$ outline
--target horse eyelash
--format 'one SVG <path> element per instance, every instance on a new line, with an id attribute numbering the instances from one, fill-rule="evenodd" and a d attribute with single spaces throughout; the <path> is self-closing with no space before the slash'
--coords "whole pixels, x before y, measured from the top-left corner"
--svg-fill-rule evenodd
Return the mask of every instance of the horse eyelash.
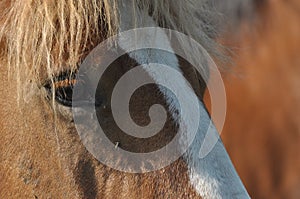
<path id="1" fill-rule="evenodd" d="M 83 79 L 83 78 L 78 79 L 77 77 L 76 79 L 77 72 L 64 72 L 59 75 L 51 80 L 48 80 L 48 81 L 44 86 L 48 92 L 50 100 L 52 97 L 50 96 L 53 96 L 53 91 L 54 93 L 55 101 L 62 105 L 68 107 L 78 106 L 91 105 L 98 107 L 102 105 L 102 101 L 100 100 L 93 100 L 93 98 L 92 94 L 85 90 L 82 91 L 86 92 L 80 95 L 79 94 L 79 98 L 73 99 L 73 89 L 76 84 L 85 85 L 86 83 Z"/>
<path id="2" fill-rule="evenodd" d="M 54 92 L 55 96 L 55 100 L 60 104 L 67 107 L 72 107 L 72 93 L 73 87 L 77 82 L 76 77 L 76 73 L 72 72 L 62 72 L 62 73 L 52 79 L 53 80 L 48 80 L 44 85 L 49 94 L 50 97 L 53 92 Z"/>

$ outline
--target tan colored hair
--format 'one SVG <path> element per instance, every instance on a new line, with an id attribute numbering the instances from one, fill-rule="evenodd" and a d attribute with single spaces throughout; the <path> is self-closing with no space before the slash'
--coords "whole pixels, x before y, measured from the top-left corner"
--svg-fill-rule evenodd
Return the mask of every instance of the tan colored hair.
<path id="1" fill-rule="evenodd" d="M 119 21 L 118 5 L 121 1 L 115 0 L 51 0 L 47 1 L 39 0 L 15 0 L 9 1 L 5 0 L 0 3 L 2 10 L 0 29 L 0 40 L 4 43 L 5 49 L 4 51 L 8 61 L 8 66 L 18 77 L 22 73 L 27 79 L 40 81 L 39 78 L 45 76 L 52 77 L 53 74 L 65 67 L 72 70 L 76 68 L 78 63 L 89 51 L 104 39 L 117 33 Z M 171 0 L 133 0 L 132 3 L 147 10 L 162 27 L 171 28 L 186 33 L 202 44 L 210 53 L 216 53 L 215 44 L 212 39 L 215 35 L 214 27 L 210 24 L 211 13 L 206 6 L 205 0 L 191 0 L 187 1 L 181 0 L 175 3 Z"/>

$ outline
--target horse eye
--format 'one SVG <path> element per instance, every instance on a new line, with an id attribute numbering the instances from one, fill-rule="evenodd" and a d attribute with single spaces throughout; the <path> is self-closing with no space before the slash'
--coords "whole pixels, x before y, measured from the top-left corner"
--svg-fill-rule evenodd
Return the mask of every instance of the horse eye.
<path id="1" fill-rule="evenodd" d="M 99 107 L 103 105 L 103 100 L 102 96 L 98 96 L 92 95 L 92 94 L 88 88 L 88 80 L 84 81 L 82 76 L 82 78 L 76 78 L 76 73 L 65 72 L 53 78 L 53 81 L 48 81 L 44 86 L 48 92 L 49 96 L 51 97 L 54 90 L 55 99 L 58 103 L 64 106 L 69 107 L 73 107 L 92 106 Z M 77 90 L 75 94 L 73 96 L 73 90 L 75 85 L 77 86 Z"/>
<path id="2" fill-rule="evenodd" d="M 52 95 L 53 90 L 55 95 L 55 100 L 60 104 L 67 107 L 88 106 L 94 106 L 98 107 L 102 105 L 103 102 L 101 97 L 96 97 L 91 94 L 88 89 L 86 89 L 87 82 L 86 82 L 80 78 L 76 78 L 76 73 L 64 72 L 53 79 L 53 83 L 52 81 L 47 81 L 49 82 L 43 86 L 48 90 L 49 96 L 53 96 Z M 74 97 L 73 93 L 73 89 L 75 85 L 82 86 L 82 89 L 78 89 L 76 94 Z"/>
<path id="3" fill-rule="evenodd" d="M 76 83 L 76 77 L 75 73 L 71 73 L 65 72 L 61 74 L 53 79 L 53 84 L 52 81 L 48 81 L 44 86 L 47 90 L 48 91 L 50 96 L 52 95 L 53 89 L 55 93 L 55 100 L 60 104 L 64 106 L 71 107 L 72 107 L 73 99 L 73 88 Z"/>

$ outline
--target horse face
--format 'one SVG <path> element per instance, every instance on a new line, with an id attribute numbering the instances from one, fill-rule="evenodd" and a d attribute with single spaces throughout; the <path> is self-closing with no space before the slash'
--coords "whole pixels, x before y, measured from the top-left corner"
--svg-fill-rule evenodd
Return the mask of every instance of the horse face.
<path id="1" fill-rule="evenodd" d="M 0 191 L 1 196 L 49 197 L 86 198 L 92 197 L 107 198 L 125 197 L 136 198 L 177 197 L 175 198 L 229 197 L 233 194 L 248 197 L 231 163 L 220 140 L 212 154 L 206 159 L 198 159 L 198 154 L 194 153 L 198 146 L 192 147 L 186 155 L 179 158 L 167 167 L 147 173 L 132 174 L 113 169 L 101 163 L 88 152 L 77 133 L 72 115 L 72 110 L 65 104 L 69 99 L 57 99 L 54 94 L 59 95 L 60 83 L 52 80 L 74 69 L 73 65 L 92 49 L 94 41 L 99 42 L 105 39 L 109 33 L 102 30 L 113 29 L 108 18 L 112 16 L 114 6 L 108 5 L 102 9 L 93 9 L 95 5 L 88 1 L 81 1 L 77 4 L 67 0 L 67 3 L 59 2 L 54 10 L 53 2 L 45 3 L 37 3 L 15 2 L 10 6 L 3 18 L 2 46 L 4 52 L 1 61 L 0 75 L 2 82 L 0 89 L 3 94 L 1 98 L 1 134 L 3 138 L 1 146 L 1 177 L 0 181 L 5 187 Z M 109 132 L 110 140 L 119 144 L 116 146 L 138 153 L 151 151 L 162 144 L 170 141 L 177 127 L 171 112 L 167 113 L 167 121 L 160 135 L 148 140 L 133 140 L 121 135 L 121 131 L 115 127 L 110 108 L 110 94 L 116 82 L 133 65 L 127 63 L 139 63 L 140 60 L 128 54 L 115 62 L 101 81 L 97 90 L 97 96 L 101 102 L 97 110 L 98 119 Z M 132 101 L 132 111 L 133 117 L 137 124 L 145 125 L 150 122 L 147 114 L 150 106 L 154 103 L 160 103 L 166 107 L 170 106 L 165 96 L 160 94 L 157 85 L 150 85 L 142 90 L 138 90 Z M 198 97 L 199 104 L 202 104 L 202 96 L 206 86 L 186 63 L 181 63 L 179 57 L 178 62 L 182 72 L 189 80 Z M 89 9 L 100 12 L 106 17 L 106 24 L 100 20 L 90 21 L 88 16 L 81 18 Z M 126 17 L 133 13 L 128 10 L 120 7 L 119 11 Z M 204 106 L 200 106 L 201 112 L 205 115 L 206 121 L 211 122 Z M 204 136 L 199 131 L 196 145 Z M 32 37 L 29 33 L 28 24 L 33 25 Z M 156 21 L 157 25 L 161 22 L 168 19 L 171 15 Z M 147 58 L 151 55 L 145 53 L 140 57 Z M 160 9 L 165 7 L 160 4 L 154 4 Z M 89 28 L 93 34 L 84 34 Z M 140 6 L 133 5 L 135 10 L 140 10 Z M 58 83 L 58 88 L 53 90 L 54 83 Z M 76 43 L 76 39 L 82 39 L 83 43 Z M 9 16 L 18 16 L 15 21 Z M 152 73 L 148 71 L 150 77 L 155 78 Z M 186 23 L 189 16 L 183 18 Z M 132 5 L 127 1 L 124 5 Z M 150 14 L 144 10 L 143 14 Z M 122 27 L 122 22 L 117 26 Z M 226 170 L 225 176 L 222 169 Z M 50 80 L 51 86 L 47 86 Z M 20 64 L 24 64 L 23 69 Z"/>
<path id="2" fill-rule="evenodd" d="M 26 82 L 27 91 L 23 100 L 18 98 L 17 75 L 8 76 L 8 68 L 5 61 L 1 62 L 1 93 L 7 93 L 1 97 L 1 121 L 2 125 L 1 134 L 3 138 L 1 146 L 2 158 L 8 162 L 1 164 L 1 182 L 6 182 L 1 195 L 6 196 L 10 194 L 14 197 L 50 196 L 61 197 L 133 197 L 151 198 L 162 197 L 195 198 L 200 197 L 190 181 L 187 163 L 182 157 L 167 167 L 153 172 L 142 174 L 132 174 L 114 170 L 102 164 L 87 151 L 76 131 L 75 125 L 73 121 L 71 108 L 63 105 L 58 101 L 53 102 L 47 88 L 37 86 L 34 82 Z M 120 143 L 120 147 L 138 153 L 147 152 L 156 148 L 173 138 L 172 133 L 176 132 L 176 126 L 168 112 L 168 121 L 159 135 L 150 140 L 131 140 L 123 136 L 121 131 L 116 127 L 110 109 L 110 101 L 109 94 L 113 89 L 116 81 L 128 70 L 129 62 L 136 62 L 128 57 L 116 62 L 107 73 L 101 81 L 98 94 L 102 101 L 101 107 L 96 110 L 104 121 L 99 121 L 108 132 L 112 142 Z M 131 110 L 133 116 L 136 123 L 141 125 L 149 123 L 148 113 L 149 107 L 155 103 L 163 104 L 167 107 L 165 99 L 159 92 L 157 86 L 151 85 L 139 91 L 133 96 Z M 195 75 L 193 81 L 198 82 Z"/>

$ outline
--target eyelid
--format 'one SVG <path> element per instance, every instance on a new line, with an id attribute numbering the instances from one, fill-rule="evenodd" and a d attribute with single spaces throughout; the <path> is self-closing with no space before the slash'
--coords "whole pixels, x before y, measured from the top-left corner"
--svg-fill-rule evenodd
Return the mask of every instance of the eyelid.
<path id="1" fill-rule="evenodd" d="M 55 92 L 55 100 L 60 104 L 67 107 L 88 106 L 95 106 L 97 107 L 102 105 L 102 101 L 96 100 L 94 98 L 89 92 L 88 94 L 88 90 L 84 89 L 85 93 L 81 94 L 79 98 L 75 99 L 73 99 L 73 89 L 74 85 L 79 83 L 83 85 L 87 83 L 82 79 L 78 80 L 76 77 L 76 73 L 71 74 L 67 72 L 65 72 L 53 78 L 53 80 L 48 81 L 44 86 L 48 91 L 49 92 Z"/>
<path id="2" fill-rule="evenodd" d="M 72 107 L 72 91 L 73 87 L 77 82 L 76 77 L 76 73 L 72 72 L 64 72 L 54 77 L 43 84 L 43 88 L 44 86 L 50 94 L 54 92 L 55 94 L 55 100 L 60 104 L 67 107 Z"/>
<path id="3" fill-rule="evenodd" d="M 70 86 L 74 86 L 76 84 L 77 80 L 75 79 L 64 79 L 66 80 L 56 81 L 58 82 L 54 81 L 54 88 L 56 89 Z"/>
<path id="4" fill-rule="evenodd" d="M 47 87 L 51 86 L 51 88 L 53 83 L 55 87 L 56 88 L 66 85 L 64 84 L 76 83 L 76 77 L 77 71 L 72 72 L 68 71 L 65 71 L 58 74 L 59 75 L 54 75 L 54 76 L 46 80 L 45 79 L 41 85 L 43 87 Z"/>

